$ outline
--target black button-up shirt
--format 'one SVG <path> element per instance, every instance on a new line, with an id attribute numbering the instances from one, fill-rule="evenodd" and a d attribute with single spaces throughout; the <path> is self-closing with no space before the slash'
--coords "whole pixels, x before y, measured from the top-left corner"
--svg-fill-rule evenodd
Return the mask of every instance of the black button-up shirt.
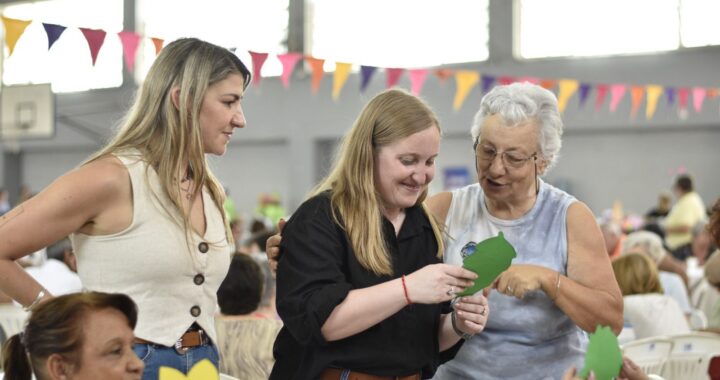
<path id="1" fill-rule="evenodd" d="M 383 217 L 383 232 L 393 267 L 393 276 L 378 276 L 362 267 L 357 260 L 348 237 L 342 228 L 333 219 L 328 192 L 307 201 L 297 210 L 284 228 L 277 274 L 277 307 L 284 324 L 275 342 L 274 355 L 276 360 L 270 379 L 316 379 L 325 368 L 331 367 L 351 370 L 382 376 L 401 376 L 423 371 L 424 376 L 431 376 L 439 363 L 438 331 L 440 314 L 449 312 L 449 303 L 428 305 L 416 304 L 407 306 L 392 316 L 360 333 L 337 341 L 327 342 L 321 332 L 321 328 L 336 306 L 342 302 L 351 290 L 369 287 L 409 274 L 427 265 L 442 262 L 437 256 L 437 243 L 427 216 L 420 205 L 407 209 L 405 219 L 397 237 L 394 226 Z"/>

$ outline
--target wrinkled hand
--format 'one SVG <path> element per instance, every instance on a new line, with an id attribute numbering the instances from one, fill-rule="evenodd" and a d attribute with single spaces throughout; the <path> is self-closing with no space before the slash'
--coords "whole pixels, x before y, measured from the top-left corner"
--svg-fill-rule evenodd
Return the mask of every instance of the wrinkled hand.
<path id="1" fill-rule="evenodd" d="M 648 377 L 640 367 L 630 359 L 626 357 L 623 357 L 623 364 L 621 368 L 621 371 L 617 379 L 618 380 L 648 380 Z"/>
<path id="2" fill-rule="evenodd" d="M 281 234 L 286 222 L 285 220 L 281 218 L 278 223 L 278 233 L 272 236 L 266 241 L 266 245 L 265 250 L 272 273 L 275 278 L 277 269 L 278 262 L 278 258 L 280 254 L 280 243 L 282 239 Z"/>
<path id="3" fill-rule="evenodd" d="M 455 302 L 454 307 L 456 315 L 456 327 L 463 332 L 474 335 L 483 331 L 488 319 L 489 313 L 488 301 L 486 297 L 479 292 L 477 294 L 460 298 Z"/>
<path id="4" fill-rule="evenodd" d="M 577 375 L 577 371 L 575 367 L 572 367 L 567 370 L 562 379 L 563 380 L 584 380 L 581 378 Z M 595 374 L 591 371 L 586 380 L 595 380 L 596 378 Z"/>
<path id="5" fill-rule="evenodd" d="M 442 264 L 428 265 L 406 276 L 406 285 L 410 299 L 415 303 L 427 304 L 431 304 L 443 302 L 451 300 L 456 294 L 473 285 L 473 281 L 478 277 L 475 273 L 456 265 Z"/>
<path id="6" fill-rule="evenodd" d="M 494 288 L 501 293 L 521 299 L 523 298 L 526 293 L 540 289 L 542 289 L 542 281 L 557 275 L 557 272 L 547 268 L 535 265 L 523 264 L 512 265 L 496 279 L 492 286 Z"/>

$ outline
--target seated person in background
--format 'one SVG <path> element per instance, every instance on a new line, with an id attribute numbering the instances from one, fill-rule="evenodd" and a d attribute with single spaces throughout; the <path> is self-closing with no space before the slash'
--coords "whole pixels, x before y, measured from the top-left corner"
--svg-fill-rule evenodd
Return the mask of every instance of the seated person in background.
<path id="1" fill-rule="evenodd" d="M 251 380 L 268 378 L 274 362 L 272 351 L 273 343 L 282 325 L 274 310 L 274 279 L 263 271 L 260 264 L 247 255 L 238 254 L 233 257 L 228 274 L 218 290 L 218 301 L 222 315 L 216 316 L 217 342 L 221 355 L 220 371 L 241 379 Z"/>
<path id="2" fill-rule="evenodd" d="M 32 312 L 23 333 L 14 335 L 4 344 L 2 354 L 5 380 L 30 380 L 33 374 L 37 380 L 57 380 L 61 379 L 94 380 L 98 379 L 109 380 L 141 379 L 144 364 L 135 354 L 132 348 L 134 336 L 133 332 L 137 319 L 137 309 L 135 304 L 127 295 L 90 292 L 65 295 L 54 298 L 37 305 Z"/>
<path id="3" fill-rule="evenodd" d="M 624 242 L 623 247 L 622 255 L 630 253 L 641 253 L 646 255 L 651 259 L 658 272 L 660 282 L 665 294 L 675 299 L 685 314 L 689 315 L 692 311 L 689 300 L 688 294 L 688 290 L 682 277 L 676 273 L 665 270 L 660 266 L 670 267 L 674 268 L 674 265 L 667 265 L 674 260 L 666 252 L 663 246 L 662 241 L 656 234 L 646 231 L 638 231 L 630 234 Z"/>
<path id="4" fill-rule="evenodd" d="M 48 260 L 39 265 L 26 268 L 26 272 L 31 276 L 47 290 L 54 295 L 59 295 L 80 292 L 82 289 L 82 284 L 80 278 L 77 274 L 77 263 L 69 238 L 64 238 L 47 248 L 47 256 Z"/>
<path id="5" fill-rule="evenodd" d="M 708 306 L 706 313 L 708 320 L 708 325 L 709 329 L 720 333 L 720 251 L 716 251 L 708 260 L 705 265 L 704 272 L 705 281 L 710 284 L 712 288 L 704 295 L 711 298 L 705 300 L 704 304 Z M 720 198 L 714 204 L 707 229 L 715 244 L 720 247 Z"/>
<path id="6" fill-rule="evenodd" d="M 702 220 L 694 225 L 691 231 L 692 237 L 691 242 L 683 245 L 672 251 L 672 255 L 679 260 L 684 261 L 691 257 L 695 257 L 697 266 L 703 266 L 710 255 L 716 248 L 712 241 L 710 234 L 707 228 L 709 222 Z"/>
<path id="7" fill-rule="evenodd" d="M 633 329 L 636 339 L 640 339 L 653 336 L 681 334 L 690 332 L 690 328 L 681 308 L 674 299 L 664 294 L 655 264 L 648 255 L 640 253 L 628 253 L 613 261 L 612 266 L 619 286 L 623 294 L 624 308 L 624 317 Z"/>

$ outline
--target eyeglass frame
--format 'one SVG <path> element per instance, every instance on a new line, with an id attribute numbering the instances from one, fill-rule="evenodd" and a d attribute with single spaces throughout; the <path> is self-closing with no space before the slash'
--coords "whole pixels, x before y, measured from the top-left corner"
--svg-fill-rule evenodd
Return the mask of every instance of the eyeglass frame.
<path id="1" fill-rule="evenodd" d="M 520 169 L 524 165 L 532 158 L 534 162 L 534 169 L 535 183 L 536 191 L 535 190 L 536 197 L 539 193 L 539 188 L 537 170 L 537 158 L 538 160 L 537 151 L 532 153 L 529 157 L 525 158 L 520 166 L 516 167 L 507 164 L 505 156 L 507 150 L 500 155 L 501 162 L 506 169 L 510 168 L 513 169 Z M 480 145 L 480 140 L 478 135 L 473 145 L 473 151 L 475 158 L 476 170 L 479 174 L 479 158 L 477 154 L 477 146 Z M 488 160 L 488 163 L 492 163 L 494 159 L 498 156 L 498 151 L 493 148 L 495 152 L 491 159 Z"/>

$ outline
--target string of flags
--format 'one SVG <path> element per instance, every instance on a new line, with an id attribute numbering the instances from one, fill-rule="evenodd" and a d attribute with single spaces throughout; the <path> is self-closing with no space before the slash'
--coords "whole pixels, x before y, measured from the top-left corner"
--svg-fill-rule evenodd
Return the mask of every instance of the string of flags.
<path id="1" fill-rule="evenodd" d="M 664 95 L 668 107 L 677 105 L 680 118 L 687 118 L 690 99 L 692 95 L 692 108 L 696 113 L 700 113 L 706 100 L 717 98 L 720 94 L 720 88 L 711 87 L 665 86 L 657 84 L 589 83 L 569 78 L 553 79 L 523 76 L 504 76 L 490 75 L 473 70 L 382 68 L 364 65 L 360 65 L 360 91 L 364 92 L 377 71 L 383 69 L 385 73 L 385 84 L 387 88 L 395 87 L 407 71 L 410 81 L 410 92 L 419 96 L 427 79 L 431 73 L 442 82 L 446 82 L 451 77 L 455 79 L 456 89 L 452 108 L 459 111 L 470 92 L 478 85 L 484 94 L 495 84 L 507 84 L 518 81 L 529 81 L 556 92 L 560 111 L 564 112 L 571 98 L 577 95 L 580 107 L 584 107 L 588 101 L 591 91 L 595 91 L 594 111 L 598 112 L 603 108 L 608 97 L 609 112 L 615 113 L 621 101 L 629 93 L 631 104 L 630 119 L 636 119 L 645 100 L 645 120 L 652 119 L 657 109 L 660 98 Z M 289 52 L 275 55 L 282 65 L 281 81 L 285 88 L 289 88 L 291 76 L 297 64 L 303 60 L 311 70 L 311 91 L 317 94 L 325 74 L 323 68 L 326 60 L 296 52 Z M 129 71 L 134 71 L 136 54 L 141 39 L 148 38 L 153 44 L 157 55 L 162 48 L 165 40 L 157 37 L 145 37 L 131 31 L 122 31 L 116 34 L 122 45 L 125 64 Z M 15 46 L 27 27 L 34 20 L 20 20 L 1 16 L 5 29 L 5 44 L 9 50 L 8 57 L 12 55 Z M 87 42 L 93 66 L 107 36 L 107 32 L 101 29 L 82 28 L 79 28 Z M 335 70 L 333 74 L 332 93 L 333 99 L 338 100 L 354 64 L 345 62 L 335 62 Z M 262 80 L 261 70 L 269 55 L 268 53 L 249 51 L 251 57 L 254 86 L 259 86 Z M 67 28 L 61 25 L 46 23 L 41 23 L 47 34 L 49 51 Z"/>

